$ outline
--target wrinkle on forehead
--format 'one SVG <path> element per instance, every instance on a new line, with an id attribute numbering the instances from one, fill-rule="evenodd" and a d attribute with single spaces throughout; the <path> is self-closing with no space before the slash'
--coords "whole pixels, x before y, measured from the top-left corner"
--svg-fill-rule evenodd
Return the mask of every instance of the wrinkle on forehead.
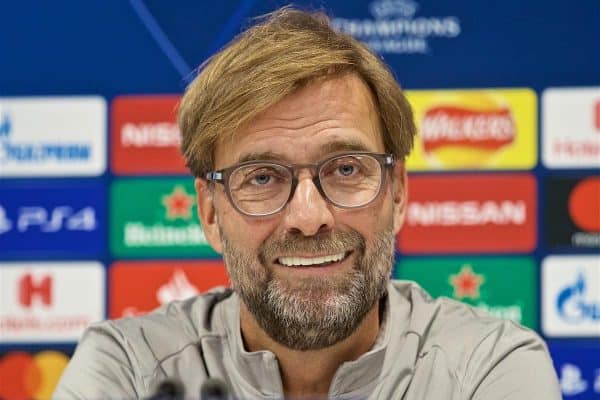
<path id="1" fill-rule="evenodd" d="M 381 135 L 380 121 L 371 92 L 359 77 L 353 74 L 342 76 L 314 82 L 288 96 L 263 112 L 240 128 L 230 141 L 220 141 L 217 145 L 215 153 L 215 162 L 227 153 L 231 156 L 226 164 L 230 164 L 236 159 L 250 157 L 240 152 L 230 154 L 251 136 L 253 145 L 259 146 L 258 143 L 275 138 L 293 141 L 298 151 L 306 151 L 318 136 L 327 133 L 329 139 L 336 139 L 342 142 L 345 134 L 368 137 L 377 144 L 377 147 L 383 149 L 383 139 Z M 275 150 L 270 148 L 255 149 L 261 152 Z"/>

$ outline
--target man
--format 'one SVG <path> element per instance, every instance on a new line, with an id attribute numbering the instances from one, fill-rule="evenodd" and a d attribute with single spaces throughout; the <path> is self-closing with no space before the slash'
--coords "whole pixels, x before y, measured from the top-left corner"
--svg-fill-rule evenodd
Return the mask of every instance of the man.
<path id="1" fill-rule="evenodd" d="M 179 120 L 183 137 L 182 150 L 196 179 L 199 215 L 208 242 L 223 255 L 234 290 L 219 290 L 182 302 L 175 302 L 144 317 L 100 323 L 87 330 L 56 391 L 55 398 L 147 398 L 164 379 L 175 378 L 184 384 L 187 396 L 197 397 L 208 378 L 221 379 L 235 399 L 317 398 L 356 399 L 560 399 L 559 389 L 545 345 L 534 333 L 511 322 L 494 319 L 463 304 L 446 299 L 433 300 L 414 283 L 389 281 L 394 254 L 394 238 L 403 224 L 407 198 L 405 159 L 412 145 L 415 129 L 408 103 L 386 66 L 360 43 L 331 29 L 326 17 L 285 8 L 265 18 L 208 61 L 182 98 Z"/>

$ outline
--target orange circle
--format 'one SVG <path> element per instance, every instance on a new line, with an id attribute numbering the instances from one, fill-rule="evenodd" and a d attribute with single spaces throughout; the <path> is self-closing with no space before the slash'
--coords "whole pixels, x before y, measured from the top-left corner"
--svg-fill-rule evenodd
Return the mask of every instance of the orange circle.
<path id="1" fill-rule="evenodd" d="M 573 189 L 569 197 L 569 201 L 568 205 L 569 213 L 574 223 L 581 229 L 585 231 L 592 232 L 600 231 L 600 177 L 591 177 L 583 180 Z"/>
<path id="2" fill-rule="evenodd" d="M 41 383 L 41 373 L 30 354 L 25 352 L 13 352 L 5 355 L 0 361 L 0 398 L 15 400 L 27 400 L 31 398 L 33 393 L 37 390 Z"/>

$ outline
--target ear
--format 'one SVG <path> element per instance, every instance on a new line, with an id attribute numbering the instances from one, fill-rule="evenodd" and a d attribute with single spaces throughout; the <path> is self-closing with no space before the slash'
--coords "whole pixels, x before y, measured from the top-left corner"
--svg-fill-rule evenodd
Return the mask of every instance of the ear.
<path id="1" fill-rule="evenodd" d="M 198 216 L 201 222 L 202 229 L 208 242 L 217 253 L 222 254 L 222 244 L 221 237 L 217 220 L 216 210 L 214 206 L 214 192 L 210 189 L 206 180 L 200 178 L 196 178 L 194 183 L 197 195 L 197 202 Z"/>
<path id="2" fill-rule="evenodd" d="M 393 177 L 392 192 L 394 204 L 393 215 L 393 225 L 394 235 L 397 235 L 403 225 L 405 220 L 408 198 L 408 184 L 406 168 L 403 160 L 398 160 L 395 165 L 393 171 Z"/>

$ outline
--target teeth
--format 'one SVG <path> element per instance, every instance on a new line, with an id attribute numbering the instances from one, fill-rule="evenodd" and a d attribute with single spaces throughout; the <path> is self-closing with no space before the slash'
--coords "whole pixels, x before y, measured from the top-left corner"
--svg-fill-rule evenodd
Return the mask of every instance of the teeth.
<path id="1" fill-rule="evenodd" d="M 304 266 L 317 265 L 327 263 L 341 261 L 344 257 L 345 253 L 340 253 L 333 255 L 312 258 L 296 257 L 280 257 L 278 260 L 279 263 L 286 266 Z"/>

